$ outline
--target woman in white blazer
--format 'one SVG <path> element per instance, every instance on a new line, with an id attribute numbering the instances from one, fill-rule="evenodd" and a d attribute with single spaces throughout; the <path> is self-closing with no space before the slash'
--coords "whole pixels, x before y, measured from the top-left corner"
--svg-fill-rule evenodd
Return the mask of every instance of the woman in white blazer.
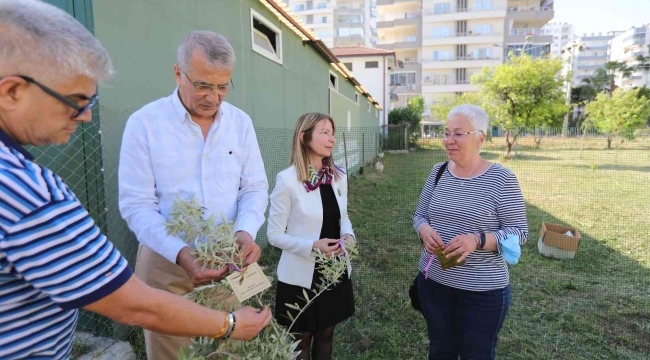
<path id="1" fill-rule="evenodd" d="M 295 125 L 291 153 L 291 166 L 277 175 L 275 187 L 270 198 L 270 210 L 268 222 L 268 240 L 273 245 L 283 250 L 277 271 L 278 279 L 275 313 L 275 317 L 280 324 L 289 326 L 291 322 L 287 317 L 287 310 L 295 316 L 297 311 L 288 308 L 285 304 L 304 303 L 303 289 L 314 289 L 320 275 L 315 268 L 315 261 L 311 253 L 317 248 L 327 255 L 337 255 L 343 252 L 338 240 L 348 243 L 356 241 L 347 212 L 347 186 L 345 172 L 334 164 L 332 153 L 335 143 L 335 126 L 331 116 L 319 113 L 308 113 L 301 116 Z M 352 284 L 349 274 L 344 274 L 340 283 L 320 295 L 298 319 L 291 330 L 301 333 L 300 355 L 297 359 L 309 359 L 310 353 L 314 360 L 331 359 L 334 326 L 354 314 L 354 302 Z"/>

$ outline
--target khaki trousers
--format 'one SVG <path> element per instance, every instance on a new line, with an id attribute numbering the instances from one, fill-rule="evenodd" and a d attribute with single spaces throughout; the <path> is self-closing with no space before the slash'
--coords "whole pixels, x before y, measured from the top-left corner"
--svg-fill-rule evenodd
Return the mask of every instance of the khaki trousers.
<path id="1" fill-rule="evenodd" d="M 140 243 L 137 257 L 135 269 L 136 276 L 148 285 L 154 288 L 170 292 L 182 296 L 192 291 L 194 286 L 190 278 L 182 267 L 170 262 L 165 258 Z M 144 334 L 146 346 L 146 351 L 148 360 L 177 360 L 181 348 L 190 344 L 191 338 L 172 336 L 162 334 L 152 331 L 144 330 Z M 241 306 L 233 294 L 224 302 L 226 302 L 221 310 L 227 311 L 231 311 Z"/>

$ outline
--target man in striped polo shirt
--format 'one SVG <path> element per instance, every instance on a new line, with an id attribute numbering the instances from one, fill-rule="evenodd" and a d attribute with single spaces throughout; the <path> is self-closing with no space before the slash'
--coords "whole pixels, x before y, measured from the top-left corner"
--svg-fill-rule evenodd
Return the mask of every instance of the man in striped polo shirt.
<path id="1" fill-rule="evenodd" d="M 176 295 L 149 287 L 135 277 L 126 261 L 96 226 L 82 205 L 61 178 L 48 169 L 37 165 L 22 145 L 62 144 L 67 142 L 79 123 L 91 121 L 91 109 L 97 98 L 96 83 L 112 76 L 112 66 L 106 50 L 83 26 L 63 11 L 36 0 L 0 0 L 0 359 L 63 359 L 69 357 L 79 308 L 85 308 L 121 322 L 172 335 L 183 336 L 221 336 L 229 332 L 234 339 L 246 340 L 255 336 L 270 320 L 270 311 L 243 307 L 230 314 L 205 308 Z"/>

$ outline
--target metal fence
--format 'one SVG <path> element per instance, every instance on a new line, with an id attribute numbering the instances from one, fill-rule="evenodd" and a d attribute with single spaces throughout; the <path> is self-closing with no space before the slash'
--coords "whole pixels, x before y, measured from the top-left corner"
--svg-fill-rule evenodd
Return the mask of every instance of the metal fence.
<path id="1" fill-rule="evenodd" d="M 647 359 L 650 352 L 650 240 L 650 137 L 643 130 L 632 136 L 613 138 L 611 151 L 607 149 L 607 135 L 595 133 L 583 134 L 578 129 L 563 137 L 560 129 L 531 130 L 521 134 L 511 158 L 505 158 L 505 138 L 498 133 L 492 134 L 482 149 L 482 157 L 511 168 L 517 176 L 526 199 L 530 235 L 519 264 L 510 268 L 514 300 L 499 341 L 498 357 L 506 359 Z M 446 159 L 442 138 L 433 136 L 424 138 L 404 127 L 339 129 L 334 155 L 338 165 L 347 168 L 350 186 L 349 213 L 358 238 L 361 253 L 353 275 L 357 313 L 337 329 L 334 357 L 338 359 L 425 359 L 427 348 L 426 328 L 422 317 L 409 307 L 407 289 L 416 273 L 421 246 L 410 223 L 420 192 L 433 165 Z M 119 152 L 103 140 L 99 125 L 85 124 L 68 145 L 31 150 L 36 156 L 36 161 L 58 172 L 84 203 L 100 227 L 134 266 L 137 243 L 121 218 L 117 206 L 117 159 L 105 156 Z M 573 227 L 583 234 L 575 258 L 564 260 L 551 259 L 541 255 L 538 240 L 543 222 Z M 271 190 L 277 173 L 288 166 L 292 130 L 256 128 Z M 84 311 L 78 329 L 93 331 L 97 335 L 126 339 L 133 330 Z M 272 276 L 281 251 L 267 244 L 265 224 L 257 236 L 264 252 L 261 261 Z M 141 337 L 130 337 L 133 342 L 141 341 Z"/>

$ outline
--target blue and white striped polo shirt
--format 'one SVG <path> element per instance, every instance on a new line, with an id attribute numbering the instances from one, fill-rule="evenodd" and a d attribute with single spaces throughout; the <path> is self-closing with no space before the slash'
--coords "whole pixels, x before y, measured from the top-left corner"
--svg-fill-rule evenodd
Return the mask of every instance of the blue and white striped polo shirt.
<path id="1" fill-rule="evenodd" d="M 36 164 L 29 153 L 0 130 L 0 359 L 64 359 L 70 356 L 73 335 L 78 317 L 78 309 L 101 299 L 122 286 L 131 277 L 132 272 L 126 261 L 112 244 L 100 231 L 79 201 L 58 175 L 47 169 Z"/>

